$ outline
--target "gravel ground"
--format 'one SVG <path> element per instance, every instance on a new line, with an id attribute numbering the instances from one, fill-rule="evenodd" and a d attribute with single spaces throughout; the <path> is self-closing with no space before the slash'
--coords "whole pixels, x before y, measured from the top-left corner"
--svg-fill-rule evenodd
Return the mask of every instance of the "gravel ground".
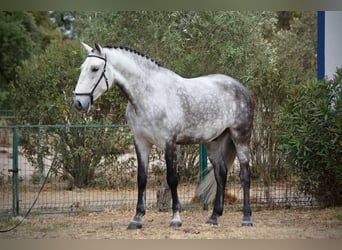
<path id="1" fill-rule="evenodd" d="M 286 209 L 266 210 L 254 211 L 252 218 L 254 223 L 254 227 L 241 227 L 240 225 L 242 216 L 241 212 L 227 210 L 222 217 L 220 217 L 218 226 L 213 226 L 204 224 L 211 212 L 198 209 L 192 210 L 189 209 L 182 212 L 181 217 L 183 222 L 183 226 L 179 228 L 169 228 L 169 224 L 171 217 L 171 212 L 162 212 L 149 210 L 143 219 L 144 227 L 140 230 L 127 230 L 126 228 L 134 214 L 134 210 L 123 210 L 107 211 L 100 213 L 93 213 L 81 212 L 77 214 L 67 215 L 49 215 L 31 216 L 24 223 L 14 230 L 10 232 L 0 234 L 0 239 L 332 239 L 342 239 L 342 207 L 322 209 L 298 209 L 300 210 Z M 15 223 L 13 220 L 8 218 L 0 218 L 0 229 L 8 228 Z"/>

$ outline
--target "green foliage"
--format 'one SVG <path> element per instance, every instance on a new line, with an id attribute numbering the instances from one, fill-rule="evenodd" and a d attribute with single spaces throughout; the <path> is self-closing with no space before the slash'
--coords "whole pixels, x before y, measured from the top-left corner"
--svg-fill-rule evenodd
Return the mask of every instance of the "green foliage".
<path id="1" fill-rule="evenodd" d="M 293 87 L 279 114 L 280 119 L 278 124 L 279 128 L 280 151 L 285 160 L 285 164 L 290 168 L 299 176 L 300 180 L 299 188 L 307 193 L 311 194 L 319 201 L 322 206 L 342 205 L 342 96 L 342 71 L 340 68 L 336 74 L 335 79 L 331 81 L 323 80 L 321 81 L 313 80 Z"/>
<path id="2" fill-rule="evenodd" d="M 65 172 L 72 177 L 71 184 L 79 188 L 92 186 L 105 187 L 114 187 L 118 184 L 115 176 L 121 172 L 125 172 L 133 166 L 135 169 L 135 165 L 130 164 L 126 165 L 124 161 L 119 165 L 117 162 L 117 156 L 125 153 L 128 147 L 133 144 L 128 128 L 109 128 L 105 129 L 101 128 L 79 128 L 77 129 L 67 129 L 62 131 L 61 140 L 62 138 L 61 153 L 63 156 L 61 163 Z"/>
<path id="3" fill-rule="evenodd" d="M 104 45 L 116 44 L 129 46 L 140 50 L 152 56 L 156 57 L 161 64 L 186 77 L 194 77 L 200 75 L 219 72 L 231 75 L 244 81 L 251 78 L 251 68 L 255 68 L 255 60 L 262 60 L 260 56 L 265 48 L 259 52 L 257 48 L 262 47 L 265 42 L 262 38 L 262 27 L 257 23 L 272 22 L 272 17 L 275 18 L 275 14 L 270 12 L 263 13 L 253 12 L 211 11 L 202 12 L 186 11 L 161 12 L 153 11 L 133 11 L 131 12 L 82 12 L 76 13 L 75 30 L 81 40 L 90 43 L 96 40 Z"/>
<path id="4" fill-rule="evenodd" d="M 33 18 L 30 14 L 21 12 L 8 12 L 0 11 L 0 82 L 0 108 L 5 109 L 9 109 L 12 105 L 6 101 L 10 99 L 10 92 L 7 83 L 15 78 L 15 66 L 20 64 L 22 60 L 29 57 L 36 48 L 35 48 L 34 44 L 38 34 L 35 28 Z"/>
<path id="5" fill-rule="evenodd" d="M 267 41 L 262 46 L 263 49 L 256 49 L 260 55 L 255 63 L 255 69 L 252 78 L 253 83 L 250 88 L 255 98 L 255 112 L 254 127 L 252 139 L 252 177 L 256 178 L 260 178 L 264 181 L 264 185 L 270 185 L 273 177 L 278 180 L 287 176 L 287 169 L 283 167 L 281 157 L 276 150 L 278 143 L 276 136 L 277 111 L 281 108 L 291 86 L 295 86 L 315 77 L 316 73 L 316 16 L 315 12 L 298 12 L 300 13 L 281 14 L 277 13 L 277 18 L 263 22 L 263 35 Z M 281 24 L 285 22 L 288 24 Z"/>
<path id="6" fill-rule="evenodd" d="M 77 79 L 79 72 L 78 68 L 82 62 L 83 56 L 80 46 L 77 43 L 69 41 L 53 42 L 44 52 L 25 62 L 22 67 L 17 69 L 18 79 L 13 85 L 15 94 L 16 112 L 19 124 L 57 124 L 63 122 L 69 110 L 72 91 L 75 86 L 75 80 Z"/>
<path id="7" fill-rule="evenodd" d="M 58 33 L 54 29 L 48 17 L 47 12 L 16 12 L 0 11 L 0 109 L 9 109 L 13 108 L 12 96 L 12 92 L 10 89 L 10 82 L 16 80 L 16 67 L 22 65 L 23 61 L 28 60 L 33 55 L 38 53 L 49 43 L 51 39 L 58 37 Z"/>
<path id="8" fill-rule="evenodd" d="M 0 70 L 2 77 L 9 80 L 14 78 L 13 76 L 15 72 L 13 67 L 10 66 L 14 65 L 19 64 L 19 62 L 26 58 L 34 51 L 39 51 L 39 47 L 37 48 L 35 44 L 39 39 L 39 33 L 35 25 L 33 17 L 31 14 L 24 12 L 7 12 L 1 11 L 0 14 L 0 49 L 1 57 Z"/>

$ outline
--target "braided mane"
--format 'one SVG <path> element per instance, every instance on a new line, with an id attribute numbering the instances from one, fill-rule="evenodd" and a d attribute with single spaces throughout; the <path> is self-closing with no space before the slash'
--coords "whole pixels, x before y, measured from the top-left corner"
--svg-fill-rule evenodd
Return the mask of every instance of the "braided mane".
<path id="1" fill-rule="evenodd" d="M 124 50 L 137 55 L 147 59 L 148 60 L 149 60 L 158 66 L 161 66 L 157 61 L 144 53 L 138 50 L 134 49 L 124 46 L 119 46 L 116 45 L 112 46 L 104 46 L 104 48 L 113 49 L 119 49 Z"/>

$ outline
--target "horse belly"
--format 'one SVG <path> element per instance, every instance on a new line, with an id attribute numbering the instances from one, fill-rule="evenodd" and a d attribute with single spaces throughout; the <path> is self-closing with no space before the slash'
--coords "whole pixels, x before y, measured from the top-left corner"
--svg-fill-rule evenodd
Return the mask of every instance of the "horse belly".
<path id="1" fill-rule="evenodd" d="M 211 141 L 215 139 L 224 132 L 227 128 L 227 124 L 219 124 L 214 122 L 210 122 L 212 123 L 203 124 L 200 126 L 193 126 L 185 129 L 177 135 L 177 141 L 176 139 L 177 144 L 197 144 L 206 143 Z"/>

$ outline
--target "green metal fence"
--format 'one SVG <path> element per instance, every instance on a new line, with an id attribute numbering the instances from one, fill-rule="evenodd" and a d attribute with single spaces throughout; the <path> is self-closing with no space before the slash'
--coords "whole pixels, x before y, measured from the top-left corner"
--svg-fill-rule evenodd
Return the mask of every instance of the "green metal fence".
<path id="1" fill-rule="evenodd" d="M 136 162 L 132 134 L 127 125 L 22 125 L 20 126 L 0 126 L 0 200 L 0 214 L 14 216 L 25 213 L 33 202 L 50 168 L 52 168 L 46 184 L 39 198 L 32 211 L 38 213 L 72 212 L 82 210 L 98 210 L 122 208 L 135 208 L 137 194 L 136 185 Z M 147 205 L 151 208 L 164 208 L 161 206 L 168 206 L 168 200 L 164 201 L 167 190 L 163 189 L 165 183 L 164 158 L 160 150 L 153 148 L 150 160 L 149 178 L 147 192 Z M 184 204 L 190 206 L 198 178 L 199 171 L 198 166 L 181 165 L 180 170 L 180 175 L 190 176 L 193 171 L 195 176 L 188 178 L 181 178 L 180 185 L 180 198 Z M 57 156 L 57 164 L 52 164 Z M 194 160 L 192 163 L 198 165 L 198 161 Z M 82 168 L 87 164 L 88 168 Z"/>
<path id="2" fill-rule="evenodd" d="M 0 215 L 17 215 L 26 213 L 32 204 L 50 168 L 50 175 L 32 211 L 38 213 L 66 213 L 84 210 L 93 210 L 100 211 L 108 209 L 126 208 L 131 209 L 135 208 L 137 194 L 136 181 L 136 162 L 132 135 L 128 127 L 124 125 L 24 125 L 20 126 L 0 126 Z M 314 206 L 313 198 L 296 191 L 296 178 L 289 174 L 283 174 L 281 178 L 265 177 L 252 180 L 251 196 L 252 206 Z M 201 206 L 194 197 L 194 191 L 197 185 L 205 176 L 208 162 L 204 145 L 198 146 L 182 146 L 179 153 L 179 161 L 178 166 L 180 181 L 179 187 L 180 199 L 184 207 L 191 206 Z M 146 198 L 148 208 L 162 209 L 169 206 L 170 198 L 165 182 L 166 175 L 164 157 L 160 150 L 153 148 L 150 160 L 148 183 Z M 240 172 L 236 164 L 229 172 L 227 190 L 230 206 L 241 208 L 242 204 L 242 191 L 238 176 Z"/>

